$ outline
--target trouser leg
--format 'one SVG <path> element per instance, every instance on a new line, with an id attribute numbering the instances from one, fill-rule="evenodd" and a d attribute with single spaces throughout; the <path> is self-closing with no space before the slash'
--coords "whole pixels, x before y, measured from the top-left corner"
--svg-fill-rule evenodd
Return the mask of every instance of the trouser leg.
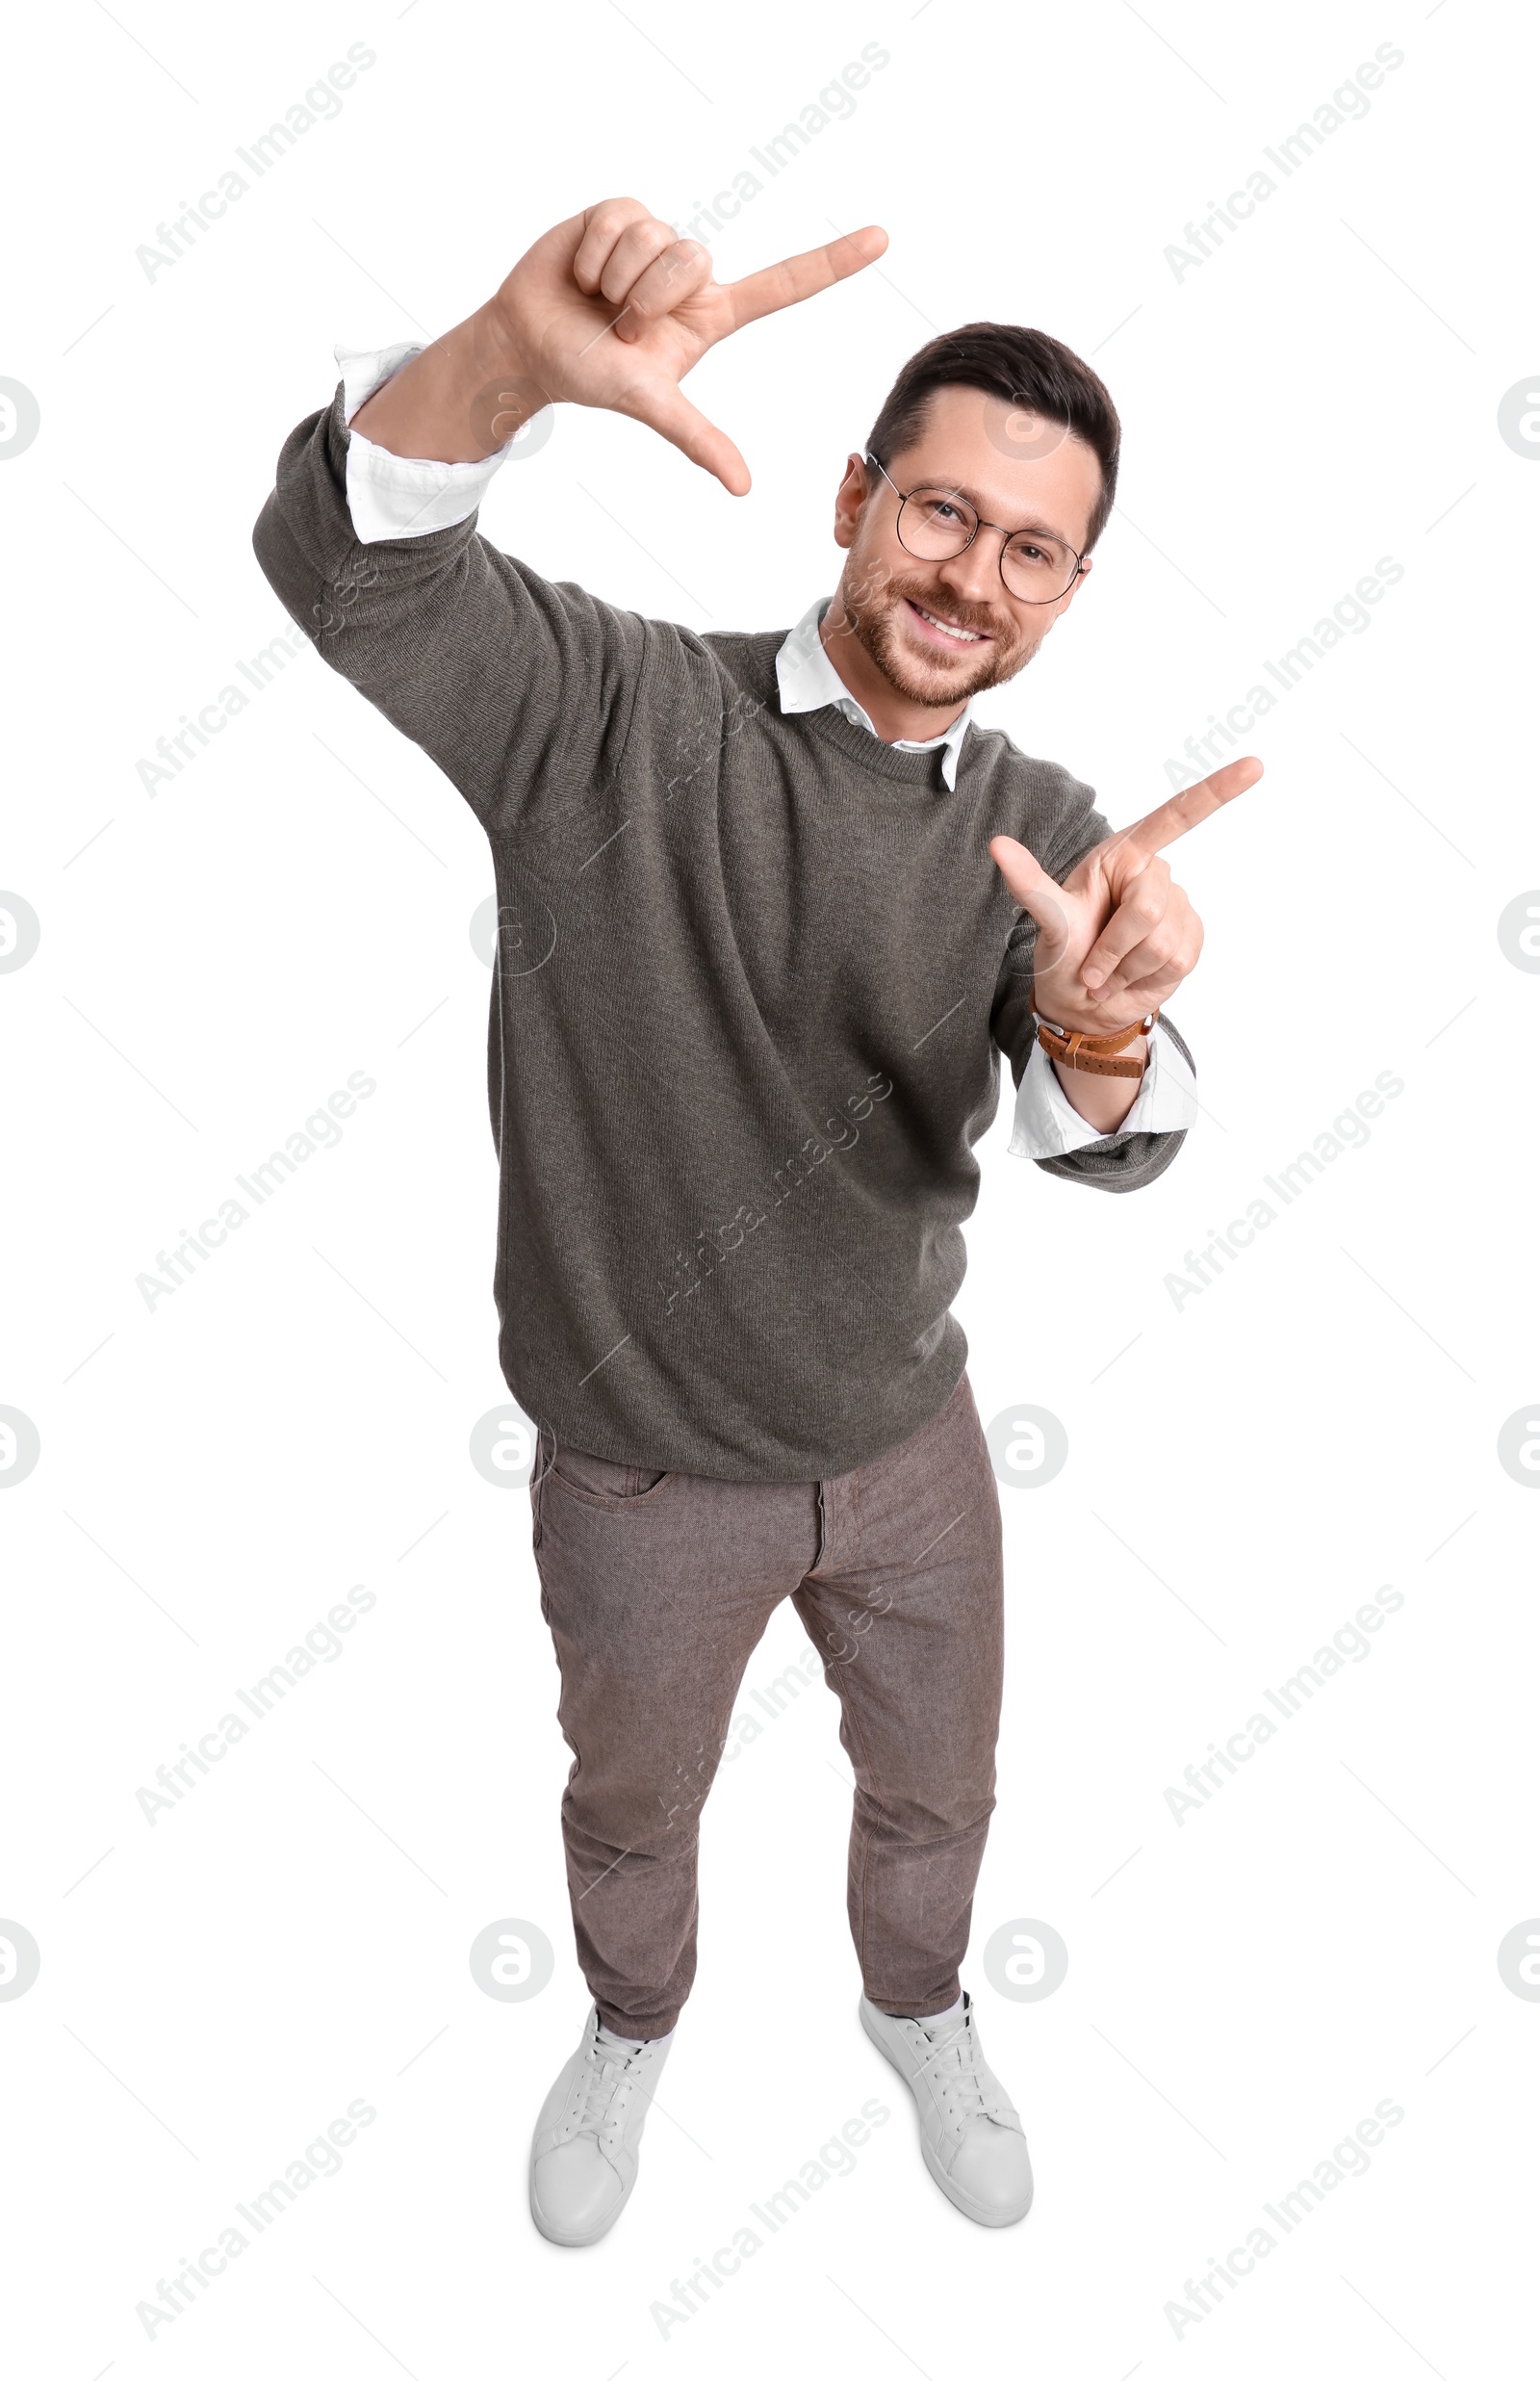
<path id="1" fill-rule="evenodd" d="M 856 1777 L 848 1874 L 848 1914 L 867 1997 L 893 2015 L 927 2016 L 955 2003 L 961 1989 L 959 1965 L 968 1941 L 974 1890 L 994 1800 L 995 1761 L 1003 1675 L 1003 1539 L 996 1483 L 966 1376 L 943 1412 L 908 1441 L 855 1472 L 822 1484 L 825 1546 L 793 1598 L 841 1706 L 840 1735 Z"/>
<path id="2" fill-rule="evenodd" d="M 696 1962 L 698 1829 L 701 1808 L 715 1775 L 743 1670 L 776 1603 L 792 1592 L 817 1548 L 816 1489 L 812 1484 L 749 1485 L 671 1473 L 638 1495 L 629 1468 L 586 1456 L 566 1458 L 573 1478 L 549 1469 L 535 1487 L 536 1558 L 561 1675 L 558 1719 L 574 1757 L 560 1813 L 578 1960 L 604 2024 L 632 2038 L 651 2039 L 670 2032 L 691 1988 Z"/>

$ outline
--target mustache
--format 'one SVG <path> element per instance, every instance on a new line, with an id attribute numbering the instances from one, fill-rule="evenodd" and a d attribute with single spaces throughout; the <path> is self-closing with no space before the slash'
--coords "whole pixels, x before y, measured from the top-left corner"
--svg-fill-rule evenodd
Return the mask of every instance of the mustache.
<path id="1" fill-rule="evenodd" d="M 1018 633 L 1014 621 L 1002 624 L 1000 617 L 987 607 L 962 602 L 949 595 L 938 596 L 916 583 L 895 586 L 894 593 L 901 600 L 908 600 L 944 622 L 987 635 L 998 644 L 1013 643 Z"/>
<path id="2" fill-rule="evenodd" d="M 1021 634 L 1015 621 L 985 605 L 968 602 L 942 591 L 917 574 L 895 573 L 880 567 L 857 591 L 853 612 L 865 611 L 871 599 L 876 599 L 887 608 L 905 599 L 961 627 L 989 636 L 999 648 L 1013 646 Z"/>

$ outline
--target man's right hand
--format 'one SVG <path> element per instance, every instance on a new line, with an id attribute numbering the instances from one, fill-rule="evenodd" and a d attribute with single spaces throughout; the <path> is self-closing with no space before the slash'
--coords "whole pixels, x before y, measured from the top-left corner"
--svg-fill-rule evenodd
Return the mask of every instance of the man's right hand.
<path id="1" fill-rule="evenodd" d="M 481 459 L 545 402 L 567 401 L 613 410 L 646 423 L 736 495 L 748 492 L 751 474 L 734 444 L 683 396 L 679 384 L 710 347 L 750 322 L 812 296 L 871 264 L 886 249 L 886 234 L 873 225 L 725 285 L 714 281 L 709 252 L 695 241 L 680 239 L 634 198 L 615 198 L 587 209 L 549 231 L 528 250 L 486 306 L 412 360 L 359 409 L 353 423 L 363 435 L 399 454 L 450 461 Z"/>

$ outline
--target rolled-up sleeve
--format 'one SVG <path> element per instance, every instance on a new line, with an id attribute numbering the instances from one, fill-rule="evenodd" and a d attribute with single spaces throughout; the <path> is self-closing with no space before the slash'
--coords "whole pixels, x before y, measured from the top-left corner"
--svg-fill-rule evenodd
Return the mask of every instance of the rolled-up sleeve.
<path id="1" fill-rule="evenodd" d="M 1188 1130 L 1196 1116 L 1195 1076 L 1188 1054 L 1162 1018 L 1150 1039 L 1144 1073 L 1137 1098 L 1115 1137 L 1104 1134 L 1078 1113 L 1067 1099 L 1049 1054 L 1035 1041 L 1017 1091 L 1009 1154 L 1036 1160 L 1065 1156 L 1092 1143 L 1126 1135 Z"/>
<path id="2" fill-rule="evenodd" d="M 343 376 L 343 418 L 350 432 L 346 458 L 346 492 L 354 533 L 360 545 L 427 535 L 466 521 L 478 509 L 490 482 L 512 450 L 513 439 L 480 461 L 453 463 L 399 456 L 350 428 L 352 418 L 369 398 L 421 350 L 421 343 L 400 343 L 373 351 L 336 347 L 332 352 Z"/>
<path id="3" fill-rule="evenodd" d="M 347 426 L 395 349 L 372 360 L 344 355 L 344 376 L 329 404 L 297 425 L 282 446 L 274 484 L 252 531 L 256 557 L 270 585 L 318 653 L 437 763 L 494 837 L 511 834 L 540 815 L 585 813 L 611 780 L 627 737 L 645 657 L 649 624 L 569 582 L 554 582 L 479 536 L 471 476 L 484 481 L 488 466 L 411 462 L 384 454 Z M 430 479 L 439 485 L 440 516 L 429 519 Z M 415 489 L 395 481 L 400 472 L 425 476 Z M 360 448 L 373 456 L 358 477 Z"/>

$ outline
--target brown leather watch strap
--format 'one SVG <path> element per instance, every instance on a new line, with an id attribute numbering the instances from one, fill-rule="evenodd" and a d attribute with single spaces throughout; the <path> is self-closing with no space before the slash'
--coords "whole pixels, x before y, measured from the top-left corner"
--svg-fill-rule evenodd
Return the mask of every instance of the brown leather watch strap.
<path id="1" fill-rule="evenodd" d="M 1151 1032 L 1158 1010 L 1129 1026 L 1108 1035 L 1092 1036 L 1078 1030 L 1064 1030 L 1036 1016 L 1037 1039 L 1055 1060 L 1074 1071 L 1131 1079 L 1143 1075 L 1145 1059 L 1118 1057 L 1138 1038 Z"/>

